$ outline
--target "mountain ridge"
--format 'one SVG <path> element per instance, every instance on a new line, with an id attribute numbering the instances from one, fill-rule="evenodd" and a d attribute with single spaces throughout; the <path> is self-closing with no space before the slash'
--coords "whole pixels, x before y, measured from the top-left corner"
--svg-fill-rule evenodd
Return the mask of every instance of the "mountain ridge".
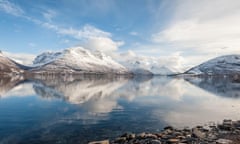
<path id="1" fill-rule="evenodd" d="M 209 60 L 199 65 L 192 68 L 185 72 L 185 74 L 203 75 L 227 75 L 236 74 L 240 74 L 240 55 L 234 54 L 236 55 L 226 55 L 217 57 Z"/>
<path id="2" fill-rule="evenodd" d="M 183 73 L 178 74 L 171 71 L 168 67 L 164 66 L 157 65 L 155 61 L 153 59 L 147 60 L 135 59 L 129 60 L 118 62 L 103 53 L 99 51 L 91 51 L 86 49 L 82 47 L 73 47 L 57 52 L 45 52 L 37 56 L 34 60 L 32 66 L 24 66 L 5 56 L 0 52 L 0 74 L 12 75 L 13 74 L 26 74 L 24 73 L 33 74 L 116 74 L 145 75 L 177 75 L 185 74 L 196 75 L 223 75 L 240 74 L 240 55 L 226 55 L 217 57 L 209 60 L 199 65 L 194 67 Z M 151 60 L 155 63 L 151 64 Z"/>
<path id="3" fill-rule="evenodd" d="M 88 50 L 81 47 L 73 47 L 75 48 L 70 48 L 66 49 L 61 52 L 59 52 L 45 53 L 38 55 L 34 61 L 34 65 L 38 67 L 36 67 L 30 70 L 32 72 L 49 72 L 58 73 L 63 71 L 66 73 L 89 73 L 104 74 L 108 73 L 117 74 L 130 74 L 131 72 L 125 67 L 115 61 L 110 57 L 102 53 L 97 51 L 95 52 L 91 52 Z"/>

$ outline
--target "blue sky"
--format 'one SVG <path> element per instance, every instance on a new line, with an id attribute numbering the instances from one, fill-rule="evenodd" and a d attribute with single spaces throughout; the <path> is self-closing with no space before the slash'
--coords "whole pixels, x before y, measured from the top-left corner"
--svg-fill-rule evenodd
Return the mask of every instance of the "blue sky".
<path id="1" fill-rule="evenodd" d="M 165 14 L 170 8 L 170 6 L 161 8 L 166 2 L 158 0 L 149 1 L 143 0 L 132 0 L 131 2 L 119 0 L 114 1 L 110 0 L 103 0 L 99 1 L 93 0 L 78 0 L 38 1 L 20 0 L 22 1 L 6 0 L 1 0 L 0 2 L 1 6 L 1 13 L 0 11 L 1 19 L 0 24 L 1 34 L 5 36 L 0 39 L 0 48 L 4 51 L 17 52 L 38 53 L 47 50 L 56 50 L 76 45 L 82 44 L 83 38 L 76 38 L 75 36 L 66 34 L 61 34 L 56 30 L 43 26 L 45 23 L 59 27 L 59 29 L 68 29 L 81 30 L 87 25 L 110 34 L 113 41 L 121 41 L 125 43 L 117 50 L 122 51 L 129 49 L 133 45 L 137 43 L 151 43 L 151 39 L 148 39 L 155 30 L 155 28 L 162 28 L 169 18 Z M 39 23 L 34 21 L 40 21 Z"/>
<path id="2" fill-rule="evenodd" d="M 76 46 L 82 46 L 89 49 L 98 50 L 108 53 L 130 53 L 135 55 L 153 57 L 164 59 L 174 59 L 176 61 L 175 65 L 180 65 L 184 67 L 192 66 L 211 58 L 222 55 L 240 53 L 240 19 L 240 2 L 237 0 L 203 0 L 199 1 L 193 0 L 115 0 L 23 0 L 0 0 L 0 28 L 1 32 L 0 49 L 13 55 L 20 57 L 19 53 L 26 54 L 26 53 L 36 55 L 45 51 L 54 51 Z"/>

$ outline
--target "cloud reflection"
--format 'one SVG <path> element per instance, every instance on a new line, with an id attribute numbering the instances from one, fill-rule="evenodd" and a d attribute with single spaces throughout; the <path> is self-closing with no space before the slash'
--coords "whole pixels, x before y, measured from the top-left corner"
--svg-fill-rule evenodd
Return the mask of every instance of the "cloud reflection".
<path id="1" fill-rule="evenodd" d="M 80 119 L 87 123 L 96 123 L 100 120 L 108 120 L 110 113 L 116 110 L 120 110 L 127 114 L 126 105 L 121 102 L 123 102 L 136 107 L 152 107 L 146 111 L 152 115 L 149 119 L 155 119 L 177 127 L 191 126 L 200 124 L 204 124 L 210 121 L 220 121 L 225 118 L 240 119 L 239 115 L 240 99 L 234 99 L 239 92 L 240 85 L 233 81 L 226 79 L 212 79 L 190 78 L 157 77 L 133 77 L 135 78 L 117 77 L 108 78 L 102 77 L 76 77 L 44 78 L 39 77 L 32 81 L 32 86 L 28 82 L 17 86 L 18 81 L 11 80 L 5 81 L 1 80 L 1 92 L 3 93 L 12 88 L 14 89 L 6 94 L 6 96 L 17 95 L 26 90 L 26 95 L 35 93 L 44 99 L 52 100 L 57 99 L 63 100 L 72 105 L 77 106 L 80 110 L 62 118 L 58 118 L 60 123 L 64 122 L 68 123 Z M 137 109 L 135 113 L 141 113 Z M 5 82 L 8 84 L 3 84 Z"/>

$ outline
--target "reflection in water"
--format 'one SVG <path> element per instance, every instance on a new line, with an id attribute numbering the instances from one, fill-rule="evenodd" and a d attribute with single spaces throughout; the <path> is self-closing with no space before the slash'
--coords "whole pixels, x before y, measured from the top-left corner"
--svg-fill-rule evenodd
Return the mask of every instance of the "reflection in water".
<path id="1" fill-rule="evenodd" d="M 175 78 L 169 77 L 137 77 L 133 78 L 121 77 L 103 77 L 97 76 L 77 77 L 69 76 L 67 77 L 39 77 L 26 81 L 20 81 L 23 79 L 9 80 L 1 80 L 1 88 L 2 98 L 0 101 L 0 129 L 4 130 L 0 134 L 0 143 L 33 143 L 37 141 L 57 143 L 85 143 L 89 140 L 105 139 L 107 137 L 115 137 L 124 132 L 130 131 L 134 132 L 149 131 L 157 131 L 167 125 L 171 125 L 177 127 L 191 126 L 211 122 L 218 122 L 225 118 L 236 119 L 240 119 L 239 115 L 240 99 L 233 99 L 220 96 L 236 97 L 238 93 L 239 84 L 226 79 Z M 25 95 L 29 97 L 16 97 Z M 22 131 L 20 133 L 15 131 Z"/>
<path id="2" fill-rule="evenodd" d="M 10 90 L 17 86 L 23 78 L 21 77 L 1 77 L 0 80 L 0 97 L 2 97 L 4 95 Z"/>
<path id="3" fill-rule="evenodd" d="M 220 96 L 235 98 L 240 98 L 240 83 L 236 81 L 235 82 L 233 78 L 225 77 L 211 77 L 197 78 L 190 77 L 186 78 L 186 80 L 195 85 L 205 90 Z"/>

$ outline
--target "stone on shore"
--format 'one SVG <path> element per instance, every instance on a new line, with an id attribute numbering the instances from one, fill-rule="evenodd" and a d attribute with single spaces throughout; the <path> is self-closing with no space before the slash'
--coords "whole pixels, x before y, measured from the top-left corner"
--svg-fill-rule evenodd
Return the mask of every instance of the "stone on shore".
<path id="1" fill-rule="evenodd" d="M 101 141 L 96 141 L 90 142 L 87 144 L 110 144 L 109 140 L 105 140 Z"/>
<path id="2" fill-rule="evenodd" d="M 206 127 L 201 126 L 197 126 L 191 129 L 189 128 L 180 129 L 176 129 L 170 126 L 164 128 L 161 132 L 155 133 L 148 133 L 144 132 L 139 134 L 130 133 L 126 133 L 110 142 L 107 140 L 103 141 L 99 141 L 88 143 L 91 144 L 240 144 L 240 121 L 225 120 L 222 122 L 223 123 L 216 126 L 214 125 Z"/>

